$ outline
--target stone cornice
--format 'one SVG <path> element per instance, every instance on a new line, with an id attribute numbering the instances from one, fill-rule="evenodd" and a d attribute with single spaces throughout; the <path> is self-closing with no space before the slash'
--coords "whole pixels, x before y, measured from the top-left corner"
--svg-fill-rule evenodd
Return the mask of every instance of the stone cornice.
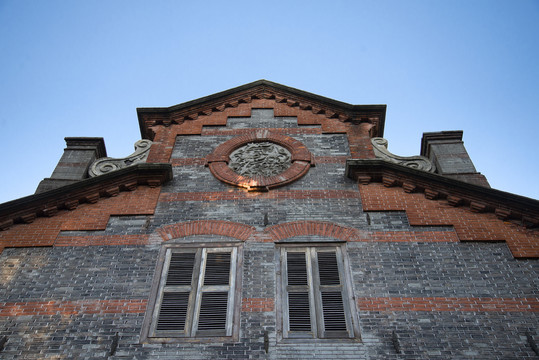
<path id="1" fill-rule="evenodd" d="M 506 220 L 519 220 L 524 227 L 535 228 L 539 226 L 539 201 L 529 198 L 456 180 L 439 175 L 422 171 L 376 159 L 348 159 L 346 165 L 346 176 L 364 184 L 371 182 L 381 182 L 387 187 L 400 185 L 406 193 L 419 192 L 424 193 L 426 198 L 431 200 L 446 199 L 451 206 L 467 206 L 473 212 L 494 212 L 499 219 Z"/>
<path id="2" fill-rule="evenodd" d="M 221 112 L 230 107 L 236 107 L 243 103 L 249 103 L 254 99 L 271 99 L 278 103 L 284 103 L 291 107 L 297 107 L 303 110 L 310 111 L 315 114 L 322 114 L 328 118 L 337 119 L 341 121 L 362 122 L 369 122 L 373 124 L 375 130 L 373 136 L 383 137 L 386 109 L 386 105 L 353 105 L 314 94 L 265 80 L 260 80 L 208 96 L 169 107 L 151 108 L 137 108 L 140 129 L 142 138 L 150 139 L 149 126 L 162 125 L 180 124 L 187 120 L 196 120 L 200 116 L 206 116 L 216 112 Z"/>
<path id="3" fill-rule="evenodd" d="M 0 230 L 5 230 L 15 223 L 30 223 L 37 217 L 52 217 L 60 210 L 73 210 L 81 203 L 95 203 L 101 198 L 115 196 L 121 191 L 131 191 L 142 185 L 153 187 L 159 186 L 172 179 L 172 164 L 157 164 L 139 164 L 96 177 L 87 179 L 55 189 L 41 193 L 32 195 L 8 202 L 0 205 Z"/>

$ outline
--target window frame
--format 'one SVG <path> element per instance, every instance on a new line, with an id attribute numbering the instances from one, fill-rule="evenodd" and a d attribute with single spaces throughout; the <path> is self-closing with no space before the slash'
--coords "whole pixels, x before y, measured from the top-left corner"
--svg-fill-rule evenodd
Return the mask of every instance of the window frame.
<path id="1" fill-rule="evenodd" d="M 359 326 L 357 309 L 353 292 L 349 262 L 346 251 L 345 244 L 327 243 L 278 243 L 276 247 L 276 263 L 278 267 L 277 278 L 277 301 L 278 309 L 277 314 L 278 340 L 285 342 L 292 342 L 300 339 L 323 341 L 335 339 L 344 340 L 360 340 Z M 290 323 L 288 299 L 288 294 L 299 290 L 303 287 L 308 293 L 311 331 L 290 331 Z M 325 331 L 322 300 L 322 293 L 336 289 L 341 292 L 344 316 L 346 324 L 346 331 Z M 320 285 L 320 275 L 318 267 L 318 252 L 332 252 L 335 251 L 340 281 L 340 285 Z M 288 285 L 288 253 L 304 253 L 306 257 L 306 267 L 308 282 L 307 286 Z"/>
<path id="2" fill-rule="evenodd" d="M 241 286 L 243 250 L 241 243 L 205 243 L 195 244 L 191 243 L 185 244 L 175 243 L 165 244 L 161 247 L 152 284 L 150 297 L 144 320 L 140 341 L 141 343 L 156 342 L 162 343 L 175 342 L 202 342 L 237 341 L 239 337 L 239 328 L 241 304 Z M 163 294 L 167 293 L 166 286 L 167 276 L 171 258 L 173 253 L 195 253 L 192 277 L 190 286 L 180 286 L 184 289 L 190 287 L 184 330 L 157 330 L 157 326 L 160 308 L 163 300 Z M 227 294 L 226 325 L 224 330 L 198 330 L 198 323 L 202 298 L 203 294 L 211 292 L 224 292 L 226 287 Z M 228 285 L 203 285 L 206 268 L 207 253 L 230 253 L 230 269 Z"/>

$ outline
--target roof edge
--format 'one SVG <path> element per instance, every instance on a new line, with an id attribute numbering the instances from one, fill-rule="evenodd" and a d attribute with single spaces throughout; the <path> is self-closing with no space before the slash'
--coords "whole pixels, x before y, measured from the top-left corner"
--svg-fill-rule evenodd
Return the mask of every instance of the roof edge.
<path id="1" fill-rule="evenodd" d="M 143 114 L 166 114 L 191 108 L 195 108 L 207 103 L 212 103 L 222 101 L 235 94 L 258 88 L 267 88 L 276 90 L 300 97 L 319 103 L 342 109 L 350 113 L 371 112 L 375 111 L 380 113 L 380 118 L 378 136 L 383 136 L 385 117 L 387 105 L 383 104 L 361 105 L 355 105 L 343 102 L 319 95 L 263 79 L 256 81 L 206 96 L 168 107 L 141 107 L 136 109 L 138 117 L 142 137 L 145 138 L 147 134 L 142 117 Z"/>
<path id="2" fill-rule="evenodd" d="M 140 185 L 146 185 L 152 187 L 157 187 L 172 179 L 172 165 L 167 163 L 141 163 L 99 176 L 82 180 L 59 188 L 13 200 L 0 205 L 0 230 L 4 230 L 17 223 L 30 223 L 37 217 L 48 217 L 53 216 L 60 210 L 72 210 L 82 203 L 95 203 L 101 198 L 115 196 L 121 191 L 131 191 Z"/>
<path id="3" fill-rule="evenodd" d="M 500 220 L 520 220 L 523 226 L 530 228 L 539 227 L 539 201 L 534 199 L 510 193 L 465 182 L 440 175 L 426 172 L 378 159 L 349 159 L 346 163 L 346 176 L 362 183 L 381 182 L 386 186 L 402 186 L 406 192 L 424 192 L 426 198 L 431 200 L 440 199 L 447 199 L 452 206 L 468 205 L 473 212 L 494 212 Z"/>

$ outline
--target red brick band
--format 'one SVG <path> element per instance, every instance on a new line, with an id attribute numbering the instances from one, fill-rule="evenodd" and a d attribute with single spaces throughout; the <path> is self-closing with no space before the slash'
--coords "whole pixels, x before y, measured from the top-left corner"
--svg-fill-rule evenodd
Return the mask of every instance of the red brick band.
<path id="1" fill-rule="evenodd" d="M 539 312 L 539 298 L 478 298 L 468 297 L 464 298 L 426 297 L 417 298 L 407 297 L 379 297 L 375 298 L 358 298 L 357 302 L 361 311 L 450 311 L 473 312 Z M 56 315 L 103 314 L 145 313 L 147 305 L 147 299 L 122 300 L 86 300 L 64 301 L 16 302 L 0 303 L 0 316 L 22 316 L 35 315 L 39 316 Z M 242 311 L 249 312 L 266 312 L 274 310 L 274 298 L 243 298 L 242 303 Z"/>
<path id="2" fill-rule="evenodd" d="M 390 231 L 386 232 L 370 232 L 364 233 L 365 237 L 356 241 L 367 241 L 390 242 L 458 242 L 459 240 L 457 233 L 453 231 Z"/>
<path id="3" fill-rule="evenodd" d="M 358 306 L 361 311 L 450 311 L 473 312 L 539 312 L 539 298 L 482 298 L 466 297 L 462 298 L 452 297 L 382 297 L 369 298 L 365 297 L 357 299 Z"/>
<path id="4" fill-rule="evenodd" d="M 50 315 L 68 315 L 91 314 L 99 314 L 116 313 L 120 314 L 131 313 L 145 313 L 147 305 L 147 299 L 130 299 L 128 300 L 122 299 L 120 300 L 86 300 L 64 301 L 50 301 L 28 302 L 13 302 L 9 303 L 3 302 L 0 303 L 0 316 L 22 316 L 35 315 L 39 316 Z"/>
<path id="5" fill-rule="evenodd" d="M 317 164 L 332 163 L 345 164 L 347 159 L 351 157 L 347 156 L 315 156 L 315 163 Z"/>
<path id="6" fill-rule="evenodd" d="M 149 243 L 149 234 L 144 234 L 140 235 L 116 235 L 70 236 L 58 236 L 53 246 L 94 246 L 111 245 L 109 246 L 118 245 L 145 245 Z"/>
<path id="7" fill-rule="evenodd" d="M 268 227 L 262 232 L 257 232 L 255 228 L 245 224 L 219 220 L 200 220 L 174 224 L 166 226 L 157 230 L 163 241 L 194 235 L 219 235 L 231 237 L 242 241 L 263 242 L 274 242 L 297 236 L 318 235 L 338 239 L 343 241 L 364 242 L 459 242 L 458 235 L 453 231 L 408 231 L 374 232 L 364 231 L 328 222 L 316 221 L 299 221 L 280 224 Z M 91 246 L 146 245 L 150 242 L 148 233 L 137 235 L 101 235 L 79 236 L 58 236 L 53 246 Z"/>
<path id="8" fill-rule="evenodd" d="M 253 129 L 215 129 L 203 128 L 201 135 L 213 136 L 224 135 L 245 135 L 253 132 Z M 321 128 L 317 127 L 318 128 L 273 128 L 270 130 L 274 133 L 285 134 L 289 135 L 308 134 L 322 134 L 323 132 Z"/>
<path id="9" fill-rule="evenodd" d="M 274 298 L 242 298 L 242 312 L 270 312 L 274 310 Z"/>
<path id="10" fill-rule="evenodd" d="M 254 199 L 252 198 L 263 199 L 342 199 L 353 198 L 358 199 L 361 195 L 356 191 L 330 190 L 274 190 L 274 191 L 262 193 L 249 193 L 241 191 L 233 192 L 190 192 L 168 193 L 163 193 L 160 195 L 159 202 L 188 201 L 208 201 Z"/>
<path id="11" fill-rule="evenodd" d="M 48 301 L 22 302 L 0 303 L 0 316 L 39 316 L 62 315 L 99 314 L 106 314 L 145 313 L 147 305 L 147 299 L 132 299 L 130 300 L 86 300 L 64 301 Z M 242 298 L 242 311 L 247 312 L 269 312 L 274 310 L 274 298 Z"/>
<path id="12" fill-rule="evenodd" d="M 506 241 L 514 257 L 534 258 L 539 257 L 539 245 L 537 229 L 527 229 L 507 221 L 500 221 L 494 213 L 478 213 L 470 211 L 462 207 L 456 206 L 455 199 L 440 199 L 426 202 L 424 193 L 407 193 L 398 187 L 387 187 L 382 184 L 372 183 L 368 185 L 359 185 L 359 190 L 364 211 L 406 211 L 411 226 L 453 226 L 460 241 Z"/>

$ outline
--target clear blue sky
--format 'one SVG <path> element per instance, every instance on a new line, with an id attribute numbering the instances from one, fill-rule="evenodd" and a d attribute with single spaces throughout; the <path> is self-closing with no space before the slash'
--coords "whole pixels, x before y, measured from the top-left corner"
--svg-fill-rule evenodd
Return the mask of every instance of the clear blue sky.
<path id="1" fill-rule="evenodd" d="M 132 153 L 134 142 L 140 138 L 136 107 L 167 107 L 260 79 L 266 79 L 352 104 L 388 104 L 385 133 L 391 153 L 406 156 L 418 154 L 422 132 L 463 129 L 465 145 L 477 169 L 486 176 L 494 188 L 539 199 L 539 0 L 367 1 L 132 1 L 50 1 L 0 0 L 0 122 L 3 153 L 0 181 L 0 203 L 32 194 L 41 179 L 50 176 L 64 149 L 66 136 L 104 136 L 109 157 L 122 157 Z"/>

